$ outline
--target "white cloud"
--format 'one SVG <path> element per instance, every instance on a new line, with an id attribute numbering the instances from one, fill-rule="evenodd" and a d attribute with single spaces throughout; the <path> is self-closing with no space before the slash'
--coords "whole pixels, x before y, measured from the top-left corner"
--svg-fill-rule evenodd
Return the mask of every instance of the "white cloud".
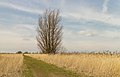
<path id="1" fill-rule="evenodd" d="M 78 8 L 77 12 L 71 12 L 67 11 L 71 9 L 65 9 L 64 7 L 64 12 L 60 14 L 64 17 L 68 17 L 70 19 L 83 19 L 88 20 L 99 21 L 105 23 L 107 23 L 113 25 L 119 26 L 120 24 L 120 18 L 115 17 L 112 15 L 105 13 L 108 12 L 108 5 L 107 7 L 109 0 L 104 0 L 103 6 L 103 10 L 101 11 L 104 13 L 101 13 L 97 11 L 93 8 L 87 7 L 82 7 Z M 0 6 L 6 6 L 4 7 L 12 8 L 23 11 L 37 14 L 42 14 L 43 11 L 41 9 L 35 8 L 37 9 L 33 8 L 25 7 L 21 5 L 20 7 L 20 5 L 4 2 L 0 2 Z M 62 0 L 61 3 L 62 4 L 64 5 L 65 1 L 66 0 Z M 47 2 L 49 1 L 44 1 Z"/>
<path id="2" fill-rule="evenodd" d="M 118 31 L 105 31 L 99 32 L 94 30 L 90 30 L 86 29 L 86 30 L 77 31 L 70 29 L 72 30 L 65 29 L 64 32 L 63 45 L 69 50 L 94 50 L 92 49 L 97 50 L 103 50 L 107 49 L 105 50 L 112 49 L 110 50 L 117 49 L 118 49 L 120 44 L 119 39 L 120 41 L 120 36 L 117 34 L 120 34 L 120 32 Z M 93 35 L 93 34 L 97 36 L 97 37 L 90 38 L 88 37 L 83 37 L 85 36 L 89 36 Z"/>
<path id="3" fill-rule="evenodd" d="M 98 35 L 96 31 L 90 30 L 82 30 L 78 32 L 80 35 L 91 37 L 96 36 Z"/>
<path id="4" fill-rule="evenodd" d="M 15 32 L 23 38 L 26 39 L 30 39 L 35 38 L 36 34 L 36 26 L 28 24 L 17 24 L 13 26 L 15 27 L 11 28 L 13 29 L 11 30 Z"/>
<path id="5" fill-rule="evenodd" d="M 65 0 L 61 0 L 61 1 L 60 5 L 62 9 L 63 9 L 66 2 Z"/>
<path id="6" fill-rule="evenodd" d="M 104 0 L 103 7 L 102 13 L 103 12 L 104 13 L 108 13 L 108 6 L 109 0 Z"/>
<path id="7" fill-rule="evenodd" d="M 32 8 L 21 6 L 23 5 L 14 4 L 6 2 L 0 2 L 0 6 L 2 6 L 15 9 L 22 11 L 28 12 L 36 14 L 41 14 L 43 11 L 39 9 Z"/>
<path id="8" fill-rule="evenodd" d="M 81 8 L 79 9 L 83 9 L 78 12 L 67 12 L 66 10 L 66 12 L 62 14 L 62 16 L 68 18 L 68 19 L 77 20 L 82 19 L 90 21 L 88 20 L 93 21 L 95 21 L 93 22 L 98 21 L 105 23 L 107 23 L 109 26 L 109 24 L 115 26 L 120 26 L 120 18 L 118 17 L 114 17 L 113 15 L 101 13 L 93 9 L 89 8 Z"/>
<path id="9" fill-rule="evenodd" d="M 101 13 L 92 8 L 86 7 L 80 7 L 77 12 L 68 12 L 68 9 L 67 9 L 62 13 L 60 14 L 64 17 L 68 17 L 69 19 L 73 18 L 71 19 L 78 19 L 76 20 L 81 19 L 90 20 L 104 22 L 102 23 L 106 23 L 118 26 L 120 25 L 120 18 L 115 17 L 112 15 L 110 15 L 106 13 L 104 13 L 108 11 L 107 3 L 108 5 L 109 0 L 105 0 L 103 4 L 103 13 Z M 4 6 L 9 8 L 13 8 L 19 10 L 32 13 L 37 14 L 42 14 L 43 12 L 43 10 L 39 9 L 35 8 L 37 9 L 33 8 L 31 8 L 22 6 L 15 4 L 13 4 L 5 2 L 0 2 L 0 6 Z M 61 3 L 62 3 L 62 4 L 66 2 L 63 0 Z"/>
<path id="10" fill-rule="evenodd" d="M 0 25 L 0 35 L 1 35 L 1 38 L 0 38 L 1 40 L 5 40 L 6 41 L 6 40 L 9 40 L 9 39 L 6 38 L 10 38 L 10 40 L 13 40 L 14 41 L 14 39 L 17 39 L 18 40 L 19 39 L 19 40 L 22 40 L 22 39 L 31 39 L 31 40 L 34 40 L 36 36 L 36 31 L 35 31 L 36 30 L 33 25 L 29 25 L 29 24 L 16 24 L 11 26 L 9 29 L 4 27 L 3 25 Z M 6 39 L 6 40 L 5 39 Z"/>
<path id="11" fill-rule="evenodd" d="M 113 39 L 114 40 L 118 39 L 119 41 L 120 37 L 120 34 L 119 36 L 120 32 L 120 31 L 111 31 L 107 30 L 105 31 L 100 33 L 100 36 L 104 38 Z"/>
<path id="12" fill-rule="evenodd" d="M 13 29 L 17 31 L 17 30 L 24 29 L 34 31 L 36 26 L 35 25 L 27 24 L 15 24 L 13 28 Z"/>
<path id="13" fill-rule="evenodd" d="M 12 50 L 10 51 L 19 50 L 31 50 L 29 51 L 33 50 L 36 50 L 37 49 L 36 46 L 36 40 L 34 36 L 35 36 L 34 33 L 36 32 L 33 32 L 33 27 L 32 29 L 31 25 L 24 24 L 23 23 L 24 26 L 21 25 L 21 28 L 20 25 L 20 24 L 17 24 L 15 28 L 15 26 L 8 29 L 9 28 L 4 28 L 4 25 L 0 25 L 0 37 L 1 35 L 0 40 L 0 50 L 3 51 L 7 51 Z M 32 33 L 32 37 L 27 37 L 31 35 Z M 26 25 L 28 26 L 26 27 L 25 25 Z M 18 27 L 17 25 L 19 25 Z"/>

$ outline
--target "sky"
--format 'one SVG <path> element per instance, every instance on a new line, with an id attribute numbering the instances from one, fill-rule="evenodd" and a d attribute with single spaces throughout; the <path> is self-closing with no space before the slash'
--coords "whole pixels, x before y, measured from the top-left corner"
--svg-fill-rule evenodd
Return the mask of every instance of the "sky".
<path id="1" fill-rule="evenodd" d="M 89 51 L 87 50 L 93 51 L 93 50 L 97 51 L 108 50 L 115 51 L 119 51 L 120 49 L 120 4 L 120 0 L 0 0 L 0 52 L 15 52 L 20 50 L 21 51 L 39 51 L 37 45 L 36 36 L 37 34 L 36 29 L 38 25 L 38 20 L 40 16 L 44 13 L 46 9 L 59 9 L 60 11 L 60 15 L 62 19 L 60 23 L 63 27 L 63 39 L 62 43 L 63 47 L 67 49 L 69 51 Z"/>

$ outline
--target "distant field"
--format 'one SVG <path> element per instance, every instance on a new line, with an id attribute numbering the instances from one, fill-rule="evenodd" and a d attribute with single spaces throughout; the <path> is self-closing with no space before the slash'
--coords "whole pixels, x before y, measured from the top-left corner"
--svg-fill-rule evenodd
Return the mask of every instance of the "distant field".
<path id="1" fill-rule="evenodd" d="M 22 70 L 23 58 L 22 54 L 18 55 L 20 54 L 0 54 L 0 77 L 21 77 L 22 74 Z"/>
<path id="2" fill-rule="evenodd" d="M 70 70 L 74 71 L 78 73 L 84 73 L 89 76 L 96 77 L 120 77 L 120 59 L 119 55 L 109 55 L 101 54 L 103 55 L 99 54 L 80 54 L 64 55 L 53 55 L 37 54 L 32 54 L 30 55 L 31 54 L 27 55 L 30 56 L 39 60 L 45 61 L 45 62 L 53 64 L 58 66 L 59 67 L 63 67 Z"/>

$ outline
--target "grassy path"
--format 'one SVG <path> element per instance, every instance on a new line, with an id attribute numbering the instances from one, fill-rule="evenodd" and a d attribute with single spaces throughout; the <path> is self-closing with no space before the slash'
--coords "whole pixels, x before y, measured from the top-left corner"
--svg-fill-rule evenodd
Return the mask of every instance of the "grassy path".
<path id="1" fill-rule="evenodd" d="M 44 62 L 40 60 L 36 60 L 36 59 L 26 56 L 24 56 L 24 64 L 23 77 L 87 77 L 84 75 L 79 75 L 70 71 L 66 70 L 65 70 L 62 68 L 58 68 L 57 66 L 50 64 Z"/>

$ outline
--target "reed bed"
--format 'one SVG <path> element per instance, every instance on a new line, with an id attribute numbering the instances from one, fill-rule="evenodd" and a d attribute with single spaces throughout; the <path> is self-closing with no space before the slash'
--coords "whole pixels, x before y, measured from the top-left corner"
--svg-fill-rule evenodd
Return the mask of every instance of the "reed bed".
<path id="1" fill-rule="evenodd" d="M 0 54 L 0 77 L 22 77 L 22 70 L 23 58 L 22 54 Z"/>
<path id="2" fill-rule="evenodd" d="M 27 55 L 37 59 L 45 61 L 45 62 L 53 64 L 58 66 L 59 67 L 63 67 L 70 70 L 74 71 L 78 73 L 83 73 L 89 76 L 94 77 L 120 77 L 120 59 L 119 55 L 109 55 L 101 54 L 103 55 L 99 54 L 75 54 L 67 55 L 63 54 L 63 55 L 58 54 L 54 55 L 40 54 L 29 54 Z"/>

